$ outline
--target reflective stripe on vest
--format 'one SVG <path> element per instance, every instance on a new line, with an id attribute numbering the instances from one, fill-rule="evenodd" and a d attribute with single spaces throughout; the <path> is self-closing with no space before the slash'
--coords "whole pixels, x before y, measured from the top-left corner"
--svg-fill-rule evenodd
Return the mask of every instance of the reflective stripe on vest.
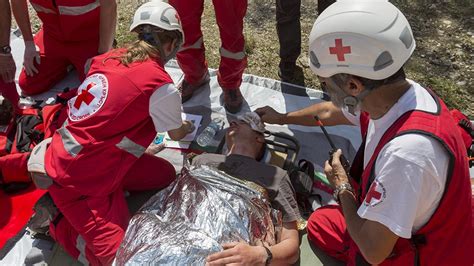
<path id="1" fill-rule="evenodd" d="M 224 57 L 233 59 L 238 60 L 242 60 L 244 59 L 246 55 L 244 51 L 234 53 L 229 51 L 222 47 L 220 49 L 220 53 L 222 57 Z"/>
<path id="2" fill-rule="evenodd" d="M 80 262 L 85 265 L 89 265 L 89 263 L 86 257 L 85 249 L 86 245 L 85 241 L 82 237 L 81 235 L 78 235 L 76 242 L 76 247 L 80 253 L 77 259 Z"/>
<path id="3" fill-rule="evenodd" d="M 51 14 L 56 14 L 56 11 L 55 11 L 51 9 L 46 8 L 38 4 L 30 2 L 32 6 L 35 10 L 37 12 Z"/>
<path id="4" fill-rule="evenodd" d="M 80 6 L 58 6 L 59 14 L 64 15 L 68 15 L 75 16 L 82 15 L 91 11 L 99 7 L 100 5 L 99 1 L 97 0 L 94 2 L 86 5 Z M 40 12 L 50 14 L 54 14 L 58 13 L 54 10 L 45 7 L 35 3 L 31 3 L 32 7 L 34 8 L 36 12 Z"/>
<path id="5" fill-rule="evenodd" d="M 82 15 L 91 11 L 99 7 L 100 5 L 99 1 L 97 0 L 95 2 L 82 6 L 58 6 L 59 13 L 63 15 L 71 15 L 73 16 Z"/>
<path id="6" fill-rule="evenodd" d="M 200 49 L 202 47 L 203 41 L 203 37 L 201 37 L 193 44 L 188 46 L 182 47 L 179 51 L 179 52 L 190 49 Z"/>
<path id="7" fill-rule="evenodd" d="M 61 139 L 63 143 L 64 148 L 72 157 L 76 157 L 82 149 L 83 148 L 81 144 L 75 139 L 66 127 L 61 128 L 56 131 L 61 135 Z"/>
<path id="8" fill-rule="evenodd" d="M 117 144 L 116 145 L 118 148 L 123 150 L 133 155 L 138 158 L 142 156 L 146 149 L 146 148 L 134 142 L 128 138 L 127 137 L 123 137 L 123 139 Z"/>

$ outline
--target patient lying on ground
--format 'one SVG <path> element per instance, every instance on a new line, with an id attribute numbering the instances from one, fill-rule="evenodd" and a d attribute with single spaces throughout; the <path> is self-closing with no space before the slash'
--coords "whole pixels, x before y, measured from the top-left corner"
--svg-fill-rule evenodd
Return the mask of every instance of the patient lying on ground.
<path id="1" fill-rule="evenodd" d="M 123 242 L 118 252 L 116 261 L 117 265 L 133 263 L 191 265 L 208 263 L 218 265 L 233 263 L 253 264 L 278 263 L 294 263 L 298 258 L 299 239 L 296 224 L 299 214 L 294 192 L 286 171 L 257 161 L 262 155 L 265 143 L 263 134 L 264 128 L 256 114 L 247 114 L 238 121 L 232 122 L 226 133 L 226 143 L 229 151 L 227 155 L 213 154 L 205 154 L 195 157 L 189 170 L 184 168 L 182 174 L 168 189 L 157 194 L 133 217 Z"/>

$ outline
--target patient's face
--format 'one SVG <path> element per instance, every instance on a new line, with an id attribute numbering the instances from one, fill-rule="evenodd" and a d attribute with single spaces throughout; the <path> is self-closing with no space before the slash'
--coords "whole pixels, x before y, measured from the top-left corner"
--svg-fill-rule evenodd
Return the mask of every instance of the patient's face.
<path id="1" fill-rule="evenodd" d="M 229 127 L 226 132 L 226 142 L 229 149 L 237 142 L 244 143 L 248 145 L 256 145 L 257 141 L 258 133 L 253 130 L 247 123 L 240 121 L 234 121 L 232 122 L 231 122 Z"/>

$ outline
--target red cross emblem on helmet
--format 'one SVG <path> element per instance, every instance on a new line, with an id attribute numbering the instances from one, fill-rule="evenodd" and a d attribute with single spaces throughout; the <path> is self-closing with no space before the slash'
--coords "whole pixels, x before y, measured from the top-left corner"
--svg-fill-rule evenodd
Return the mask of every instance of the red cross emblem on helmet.
<path id="1" fill-rule="evenodd" d="M 343 46 L 342 41 L 342 39 L 335 39 L 335 47 L 329 47 L 329 53 L 332 54 L 337 55 L 337 60 L 340 61 L 345 61 L 345 54 L 350 54 L 351 52 L 351 46 Z"/>

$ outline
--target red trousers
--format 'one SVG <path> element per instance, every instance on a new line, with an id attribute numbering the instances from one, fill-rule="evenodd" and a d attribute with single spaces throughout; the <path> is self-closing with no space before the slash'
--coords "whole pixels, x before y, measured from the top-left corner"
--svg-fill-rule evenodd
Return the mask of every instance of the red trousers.
<path id="1" fill-rule="evenodd" d="M 87 261 L 93 265 L 110 265 L 114 258 L 126 231 L 130 217 L 124 195 L 124 190 L 134 191 L 160 189 L 169 185 L 175 178 L 176 174 L 173 166 L 166 160 L 145 153 L 123 177 L 122 188 L 115 191 L 108 195 L 84 196 L 78 191 L 73 188 L 64 187 L 54 184 L 48 189 L 51 196 L 61 213 L 50 225 L 50 232 L 52 237 L 73 257 L 83 263 Z"/>
<path id="2" fill-rule="evenodd" d="M 239 89 L 242 79 L 242 75 L 247 64 L 247 58 L 245 54 L 245 42 L 243 34 L 243 18 L 245 17 L 247 6 L 247 0 L 213 0 L 214 8 L 222 45 L 220 50 L 221 58 L 218 74 L 218 82 L 223 89 Z M 205 58 L 205 50 L 202 32 L 200 27 L 204 4 L 204 0 L 169 0 L 169 2 L 177 11 L 180 17 L 185 36 L 185 42 L 182 49 L 177 55 L 178 62 L 185 75 L 184 77 L 187 82 L 193 85 L 198 84 L 207 73 L 207 64 Z"/>
<path id="3" fill-rule="evenodd" d="M 22 153 L 7 154 L 1 157 L 0 158 L 0 170 L 3 177 L 3 181 L 6 183 L 19 182 L 30 182 L 31 180 L 28 173 L 27 168 L 27 163 L 30 152 Z"/>
<path id="4" fill-rule="evenodd" d="M 348 232 L 346 229 L 346 223 L 340 206 L 334 205 L 327 205 L 329 206 L 322 207 L 318 209 L 312 214 L 308 220 L 307 226 L 308 238 L 311 243 L 330 256 L 345 262 L 350 262 L 349 248 L 352 241 Z"/>
<path id="5" fill-rule="evenodd" d="M 60 41 L 44 33 L 42 29 L 35 35 L 34 41 L 40 50 L 40 64 L 36 66 L 39 72 L 32 76 L 27 76 L 24 70 L 20 73 L 19 83 L 24 95 L 35 95 L 47 91 L 58 82 L 64 78 L 67 74 L 69 65 L 73 65 L 77 71 L 81 81 L 85 80 L 84 66 L 87 60 L 97 54 L 98 48 L 98 40 L 92 40 L 85 42 L 66 42 Z"/>

